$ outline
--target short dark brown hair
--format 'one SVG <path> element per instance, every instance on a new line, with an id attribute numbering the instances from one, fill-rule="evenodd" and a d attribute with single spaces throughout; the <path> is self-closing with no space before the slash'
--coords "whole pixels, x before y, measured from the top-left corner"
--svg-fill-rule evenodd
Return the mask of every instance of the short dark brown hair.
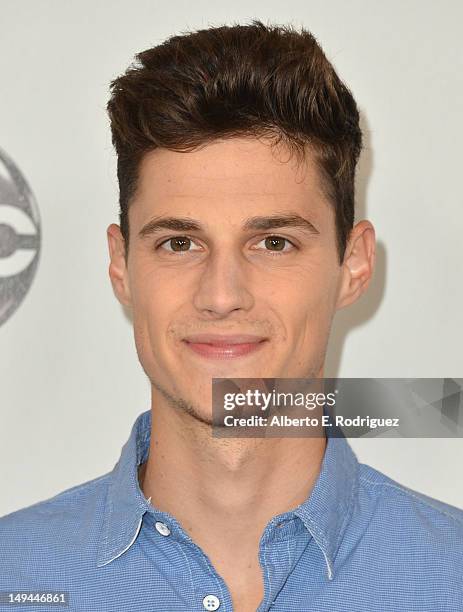
<path id="1" fill-rule="evenodd" d="M 313 35 L 303 28 L 299 31 L 292 26 L 265 25 L 254 19 L 251 24 L 213 27 L 172 36 L 162 43 L 137 54 L 132 65 L 110 84 L 111 96 L 107 105 L 113 142 L 117 155 L 117 171 L 120 195 L 120 228 L 125 241 L 127 258 L 129 242 L 128 208 L 137 188 L 138 171 L 142 156 L 158 147 L 176 151 L 191 151 L 216 139 L 247 135 L 257 137 L 268 136 L 276 143 L 282 141 L 304 158 L 306 150 L 311 150 L 320 173 L 323 190 L 335 209 L 337 243 L 340 263 L 342 263 L 349 234 L 354 222 L 354 191 L 355 169 L 362 146 L 362 137 L 357 106 L 352 94 L 338 76 Z"/>

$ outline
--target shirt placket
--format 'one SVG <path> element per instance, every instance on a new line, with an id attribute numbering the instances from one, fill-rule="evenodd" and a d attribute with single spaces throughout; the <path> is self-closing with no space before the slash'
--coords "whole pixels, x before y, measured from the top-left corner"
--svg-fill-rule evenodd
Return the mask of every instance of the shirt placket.
<path id="1" fill-rule="evenodd" d="M 166 543 L 176 548 L 176 552 L 182 556 L 185 564 L 185 570 L 189 578 L 195 603 L 195 607 L 187 612 L 216 612 L 233 612 L 232 598 L 224 580 L 216 571 L 208 557 L 201 548 L 183 533 L 178 525 L 169 525 L 168 520 L 159 519 L 154 522 L 154 527 L 158 534 L 166 539 Z"/>
<path id="2" fill-rule="evenodd" d="M 264 597 L 256 612 L 266 612 L 273 609 L 278 600 L 279 595 L 288 579 L 289 575 L 293 571 L 311 538 L 309 533 L 305 531 L 300 533 L 297 537 L 277 538 L 273 538 L 272 534 L 280 527 L 277 525 L 271 527 L 268 537 L 261 542 L 259 552 L 259 560 L 262 568 L 264 580 Z"/>

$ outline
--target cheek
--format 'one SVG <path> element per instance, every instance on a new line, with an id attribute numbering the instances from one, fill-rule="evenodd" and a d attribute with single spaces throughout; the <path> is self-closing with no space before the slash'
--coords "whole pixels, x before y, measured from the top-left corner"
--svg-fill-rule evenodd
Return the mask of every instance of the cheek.
<path id="1" fill-rule="evenodd" d="M 324 336 L 331 323 L 334 312 L 334 308 L 337 289 L 338 273 L 335 269 L 315 268 L 309 271 L 307 269 L 301 270 L 293 278 L 278 289 L 274 288 L 268 297 L 272 307 L 279 317 L 290 336 L 297 337 L 306 337 L 306 331 L 309 337 Z"/>
<path id="2" fill-rule="evenodd" d="M 173 288 L 171 284 L 163 282 L 159 275 L 152 272 L 138 274 L 132 285 L 132 295 L 134 330 L 140 346 L 157 344 L 163 341 L 166 335 L 166 330 L 169 324 L 172 314 L 176 309 L 176 304 L 180 299 L 180 293 Z"/>

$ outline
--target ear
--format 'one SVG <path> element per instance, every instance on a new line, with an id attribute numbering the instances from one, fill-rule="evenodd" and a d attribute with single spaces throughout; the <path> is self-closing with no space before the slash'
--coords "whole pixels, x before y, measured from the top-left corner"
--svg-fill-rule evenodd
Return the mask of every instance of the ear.
<path id="1" fill-rule="evenodd" d="M 340 309 L 353 303 L 366 291 L 372 277 L 375 261 L 375 231 L 373 225 L 368 220 L 361 220 L 351 231 L 346 249 L 342 269 L 342 274 L 336 309 Z"/>
<path id="2" fill-rule="evenodd" d="M 110 257 L 109 274 L 114 293 L 121 304 L 130 307 L 131 305 L 131 298 L 125 254 L 126 245 L 120 229 L 119 225 L 112 223 L 107 229 L 107 234 L 109 253 Z"/>

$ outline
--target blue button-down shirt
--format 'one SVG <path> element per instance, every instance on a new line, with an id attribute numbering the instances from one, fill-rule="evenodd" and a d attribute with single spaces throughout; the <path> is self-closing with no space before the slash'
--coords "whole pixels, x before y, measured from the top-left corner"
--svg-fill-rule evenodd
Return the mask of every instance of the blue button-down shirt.
<path id="1" fill-rule="evenodd" d="M 288 612 L 463 612 L 463 511 L 408 489 L 374 469 L 358 462 L 346 439 L 329 437 L 320 473 L 309 498 L 295 509 L 275 516 L 268 522 L 260 540 L 259 557 L 266 592 L 257 611 Z M 146 411 L 138 416 L 118 462 L 111 472 L 62 492 L 49 499 L 11 513 L 0 519 L 0 591 L 69 592 L 68 610 L 83 612 L 203 612 L 207 610 L 232 611 L 232 600 L 226 584 L 201 548 L 192 540 L 173 515 L 157 510 L 144 496 L 138 483 L 138 467 L 148 456 L 152 412 Z M 66 609 L 58 606 L 33 604 L 18 608 L 30 611 Z M 0 610 L 19 610 L 2 603 Z"/>

